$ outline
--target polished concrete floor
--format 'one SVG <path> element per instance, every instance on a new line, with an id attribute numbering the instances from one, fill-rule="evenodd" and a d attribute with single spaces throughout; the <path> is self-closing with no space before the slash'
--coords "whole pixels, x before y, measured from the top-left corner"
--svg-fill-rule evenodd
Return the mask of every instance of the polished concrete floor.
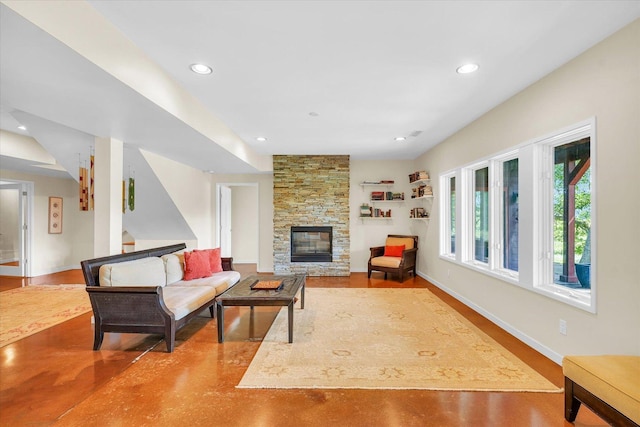
<path id="1" fill-rule="evenodd" d="M 462 392 L 405 390 L 252 390 L 235 388 L 259 346 L 260 341 L 250 337 L 263 337 L 276 315 L 276 308 L 257 307 L 251 329 L 248 308 L 229 307 L 225 315 L 225 344 L 217 344 L 216 321 L 202 314 L 178 332 L 175 352 L 169 354 L 159 336 L 124 334 L 106 334 L 101 351 L 92 351 L 93 332 L 90 313 L 83 315 L 1 348 L 0 395 L 0 426 L 172 426 L 176 425 L 271 426 L 571 426 L 563 419 L 563 394 L 554 393 Z M 310 277 L 306 282 L 308 287 L 426 287 L 480 328 L 559 387 L 563 385 L 562 368 L 421 278 L 411 278 L 400 284 L 375 273 L 373 279 L 367 279 L 366 273 L 355 273 L 346 278 Z M 0 291 L 31 284 L 83 283 L 80 270 L 29 279 L 0 278 Z M 578 415 L 576 426 L 606 426 L 604 422 L 583 406 Z M 238 265 L 238 269 L 246 276 L 255 267 Z"/>

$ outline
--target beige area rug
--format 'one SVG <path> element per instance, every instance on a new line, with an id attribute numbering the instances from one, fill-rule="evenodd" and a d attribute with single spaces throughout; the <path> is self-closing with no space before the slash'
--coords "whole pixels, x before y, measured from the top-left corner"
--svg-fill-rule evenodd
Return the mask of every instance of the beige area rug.
<path id="1" fill-rule="evenodd" d="M 8 290 L 0 293 L 0 347 L 2 347 L 69 319 L 91 311 L 91 304 L 84 285 L 30 285 L 25 287 Z"/>
<path id="2" fill-rule="evenodd" d="M 480 330 L 426 289 L 392 289 L 306 288 L 305 310 L 294 309 L 294 343 L 289 345 L 287 331 L 287 309 L 281 310 L 238 386 L 240 388 L 327 388 L 456 390 L 475 391 L 505 391 L 558 392 L 562 391 Z"/>

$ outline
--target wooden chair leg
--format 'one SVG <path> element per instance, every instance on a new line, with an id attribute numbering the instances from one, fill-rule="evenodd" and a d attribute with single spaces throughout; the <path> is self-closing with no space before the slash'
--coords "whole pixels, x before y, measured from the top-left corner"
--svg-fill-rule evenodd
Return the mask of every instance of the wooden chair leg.
<path id="1" fill-rule="evenodd" d="M 565 378 L 565 414 L 565 419 L 570 422 L 574 422 L 576 418 L 578 412 L 581 405 L 580 401 L 574 397 L 573 392 L 573 381 L 566 377 Z"/>
<path id="2" fill-rule="evenodd" d="M 104 332 L 102 332 L 101 328 L 96 321 L 94 325 L 94 343 L 93 350 L 99 350 L 103 341 L 104 336 Z"/>
<path id="3" fill-rule="evenodd" d="M 175 336 L 176 334 L 175 323 L 170 321 L 165 324 L 165 340 L 168 353 L 172 353 L 175 347 Z"/>

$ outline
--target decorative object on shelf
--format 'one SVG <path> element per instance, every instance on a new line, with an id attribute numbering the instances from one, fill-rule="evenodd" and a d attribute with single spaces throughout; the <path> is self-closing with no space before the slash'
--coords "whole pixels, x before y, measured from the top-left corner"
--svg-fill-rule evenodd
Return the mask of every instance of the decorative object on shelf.
<path id="1" fill-rule="evenodd" d="M 49 197 L 49 204 L 48 227 L 48 234 L 62 234 L 63 214 L 63 197 Z"/>
<path id="2" fill-rule="evenodd" d="M 429 175 L 426 171 L 418 171 L 411 174 L 409 174 L 409 182 L 412 183 L 416 181 L 426 180 L 430 180 Z"/>
<path id="3" fill-rule="evenodd" d="M 360 206 L 360 217 L 370 217 L 372 216 L 372 212 L 371 208 L 368 204 L 364 203 Z"/>

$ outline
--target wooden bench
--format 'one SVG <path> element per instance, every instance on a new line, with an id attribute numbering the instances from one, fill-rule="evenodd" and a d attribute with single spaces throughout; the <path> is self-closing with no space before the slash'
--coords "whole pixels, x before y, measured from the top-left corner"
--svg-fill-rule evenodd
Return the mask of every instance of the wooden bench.
<path id="1" fill-rule="evenodd" d="M 640 422 L 640 356 L 603 355 L 605 356 L 565 356 L 562 363 L 565 380 L 565 419 L 570 422 L 575 421 L 581 402 L 606 421 L 615 426 L 638 426 Z"/>

